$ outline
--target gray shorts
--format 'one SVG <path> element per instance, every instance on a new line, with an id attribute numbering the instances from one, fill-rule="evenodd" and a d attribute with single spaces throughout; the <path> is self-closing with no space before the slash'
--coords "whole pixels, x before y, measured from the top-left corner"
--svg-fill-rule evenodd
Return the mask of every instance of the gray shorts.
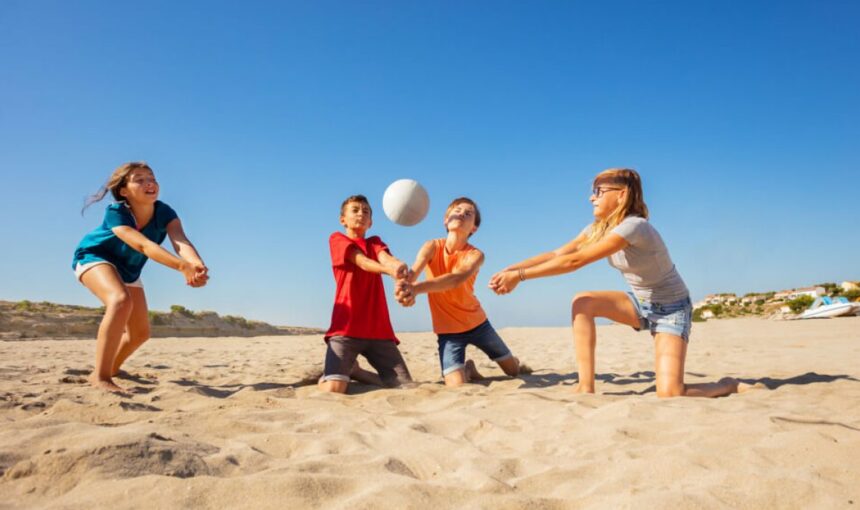
<path id="1" fill-rule="evenodd" d="M 390 387 L 394 387 L 413 381 L 403 357 L 394 341 L 386 340 L 372 340 L 341 336 L 334 336 L 328 339 L 324 370 L 323 380 L 333 380 L 349 382 L 351 373 L 359 354 L 364 356 L 370 364 L 378 373 L 384 384 Z"/>

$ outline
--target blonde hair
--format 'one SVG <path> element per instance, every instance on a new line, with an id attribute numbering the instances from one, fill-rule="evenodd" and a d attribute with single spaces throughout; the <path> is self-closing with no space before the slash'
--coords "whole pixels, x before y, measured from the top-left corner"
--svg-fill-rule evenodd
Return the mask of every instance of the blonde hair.
<path id="1" fill-rule="evenodd" d="M 131 162 L 125 163 L 116 168 L 107 181 L 97 192 L 87 197 L 81 212 L 83 213 L 86 208 L 95 203 L 101 201 L 109 191 L 116 202 L 124 202 L 125 198 L 120 194 L 120 190 L 127 185 L 129 175 L 135 170 L 142 169 L 152 171 L 147 162 L 140 162 Z"/>
<path id="2" fill-rule="evenodd" d="M 594 188 L 604 185 L 623 187 L 627 191 L 625 200 L 608 216 L 604 219 L 596 219 L 591 226 L 591 231 L 583 246 L 588 245 L 596 242 L 603 238 L 608 232 L 629 216 L 638 216 L 648 220 L 649 215 L 647 206 L 644 201 L 640 175 L 635 170 L 624 168 L 610 168 L 599 173 L 594 179 L 593 184 Z"/>

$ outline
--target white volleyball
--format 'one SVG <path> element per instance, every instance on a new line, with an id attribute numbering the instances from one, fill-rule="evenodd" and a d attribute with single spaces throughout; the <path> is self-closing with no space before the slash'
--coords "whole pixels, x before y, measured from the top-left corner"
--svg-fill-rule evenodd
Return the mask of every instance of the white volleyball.
<path id="1" fill-rule="evenodd" d="M 389 185 L 383 194 L 383 209 L 386 215 L 391 221 L 404 226 L 413 226 L 423 220 L 429 209 L 429 196 L 424 187 L 416 181 L 411 179 L 400 179 Z"/>

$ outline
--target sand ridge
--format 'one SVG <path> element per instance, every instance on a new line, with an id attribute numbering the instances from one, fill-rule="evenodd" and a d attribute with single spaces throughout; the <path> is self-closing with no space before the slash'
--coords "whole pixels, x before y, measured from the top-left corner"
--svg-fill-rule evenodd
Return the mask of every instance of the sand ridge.
<path id="1" fill-rule="evenodd" d="M 0 508 L 524 508 L 682 507 L 687 508 L 850 508 L 860 503 L 860 318 L 783 322 L 742 319 L 695 324 L 687 361 L 687 382 L 715 380 L 725 375 L 761 381 L 771 389 L 718 399 L 657 399 L 653 390 L 653 349 L 648 335 L 620 326 L 600 326 L 597 353 L 598 395 L 573 395 L 576 366 L 568 328 L 508 328 L 499 333 L 535 373 L 510 380 L 478 351 L 469 351 L 488 380 L 453 391 L 440 384 L 435 337 L 429 333 L 400 333 L 404 355 L 418 385 L 409 389 L 380 389 L 354 384 L 346 396 L 319 393 L 313 382 L 322 365 L 324 345 L 319 336 L 150 340 L 130 362 L 120 384 L 129 390 L 129 397 L 97 393 L 84 380 L 92 365 L 93 341 L 0 342 Z"/>

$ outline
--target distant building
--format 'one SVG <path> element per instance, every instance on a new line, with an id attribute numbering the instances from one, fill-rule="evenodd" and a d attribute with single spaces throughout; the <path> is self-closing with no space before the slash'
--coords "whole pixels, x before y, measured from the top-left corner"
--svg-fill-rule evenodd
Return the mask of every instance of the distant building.
<path id="1" fill-rule="evenodd" d="M 775 293 L 773 297 L 774 300 L 780 301 L 784 300 L 789 299 L 788 296 L 792 294 L 793 290 L 786 290 L 784 291 L 780 291 Z"/>
<path id="2" fill-rule="evenodd" d="M 722 294 L 710 294 L 705 297 L 704 301 L 708 304 L 716 304 L 736 302 L 738 297 L 732 293 L 724 293 Z"/>
<path id="3" fill-rule="evenodd" d="M 860 289 L 860 282 L 846 281 L 841 283 L 841 288 L 845 291 L 857 290 Z"/>
<path id="4" fill-rule="evenodd" d="M 709 319 L 715 317 L 714 313 L 710 310 L 704 310 L 701 315 L 702 318 L 705 319 Z"/>
<path id="5" fill-rule="evenodd" d="M 826 294 L 825 288 L 820 286 L 816 287 L 810 287 L 788 290 L 778 292 L 774 295 L 774 299 L 779 300 L 792 300 L 804 295 L 816 298 Z"/>
<path id="6" fill-rule="evenodd" d="M 790 294 L 788 298 L 789 300 L 798 298 L 798 297 L 806 295 L 815 298 L 825 295 L 826 291 L 824 287 L 808 287 L 806 288 L 796 289 Z"/>

